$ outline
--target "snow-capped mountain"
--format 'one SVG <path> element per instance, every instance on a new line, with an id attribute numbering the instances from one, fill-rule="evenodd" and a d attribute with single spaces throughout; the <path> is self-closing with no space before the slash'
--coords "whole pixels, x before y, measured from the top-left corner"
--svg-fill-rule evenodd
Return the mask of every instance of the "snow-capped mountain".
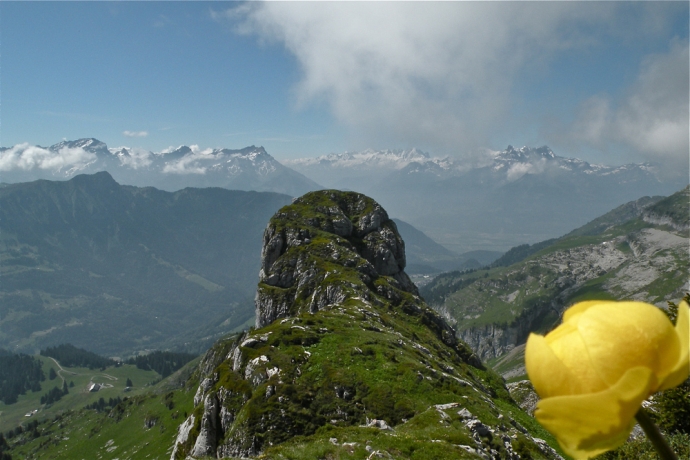
<path id="1" fill-rule="evenodd" d="M 159 152 L 152 152 L 141 149 L 125 147 L 108 148 L 106 144 L 96 139 L 90 138 L 71 141 L 63 141 L 47 148 L 28 144 L 20 144 L 13 147 L 0 149 L 0 179 L 5 182 L 23 182 L 42 178 L 49 179 L 68 179 L 78 174 L 106 170 L 121 184 L 144 186 L 151 186 L 170 191 L 188 187 L 221 187 L 231 189 L 281 192 L 296 196 L 322 187 L 293 170 L 281 164 L 261 147 L 252 146 L 237 150 L 223 149 L 200 149 L 197 145 L 172 147 Z"/>
<path id="2" fill-rule="evenodd" d="M 376 176 L 381 177 L 397 172 L 404 175 L 414 175 L 427 176 L 443 179 L 465 176 L 470 170 L 474 175 L 479 171 L 491 174 L 494 180 L 505 181 L 514 181 L 527 174 L 537 174 L 565 172 L 604 176 L 606 175 L 647 174 L 655 179 L 658 167 L 650 163 L 615 166 L 592 164 L 580 159 L 557 156 L 548 146 L 536 148 L 527 147 L 515 148 L 509 145 L 505 150 L 498 152 L 487 151 L 471 160 L 457 160 L 450 157 L 436 157 L 416 149 L 402 150 L 368 150 L 325 155 L 313 158 L 305 158 L 286 160 L 285 164 L 311 178 L 318 178 L 320 182 L 329 187 L 352 188 L 370 183 L 370 178 Z"/>
<path id="3" fill-rule="evenodd" d="M 514 181 L 527 174 L 535 175 L 560 173 L 571 174 L 582 174 L 604 176 L 608 175 L 645 174 L 656 180 L 658 169 L 657 165 L 650 163 L 628 164 L 620 166 L 613 166 L 597 164 L 591 164 L 586 161 L 576 158 L 570 158 L 558 156 L 547 146 L 537 148 L 525 147 L 517 149 L 509 145 L 504 151 L 487 153 L 487 160 L 482 164 L 469 165 L 463 161 L 454 160 L 450 158 L 436 158 L 430 157 L 425 161 L 411 163 L 401 170 L 406 174 L 430 174 L 440 178 L 447 178 L 453 176 L 465 176 L 470 170 L 475 174 L 480 170 L 491 171 L 496 180 Z"/>
<path id="4" fill-rule="evenodd" d="M 394 216 L 408 222 L 451 250 L 461 253 L 471 250 L 506 250 L 517 244 L 532 243 L 559 236 L 620 205 L 647 195 L 668 195 L 683 188 L 688 183 L 661 181 L 657 166 L 649 163 L 614 166 L 592 164 L 580 159 L 559 156 L 547 147 L 508 147 L 502 151 L 485 151 L 468 160 L 434 156 L 416 149 L 404 150 L 367 150 L 285 161 L 288 167 L 278 162 L 261 147 L 251 146 L 240 150 L 220 149 L 202 149 L 195 145 L 175 147 L 156 152 L 126 147 L 109 148 L 97 139 L 81 139 L 74 141 L 64 141 L 47 148 L 25 144 L 0 149 L 0 182 L 24 182 L 40 178 L 66 179 L 78 174 L 106 170 L 121 184 L 151 186 L 170 191 L 190 187 L 221 187 L 231 189 L 281 192 L 295 196 L 323 187 L 358 191 L 373 197 Z"/>
<path id="5" fill-rule="evenodd" d="M 458 252 L 476 249 L 505 249 L 521 243 L 532 243 L 560 235 L 572 228 L 577 227 L 619 205 L 646 195 L 666 195 L 681 189 L 684 184 L 663 182 L 658 177 L 658 166 L 649 163 L 614 166 L 592 164 L 581 159 L 559 156 L 546 146 L 537 148 L 508 146 L 505 150 L 480 152 L 469 160 L 460 160 L 449 157 L 436 157 L 416 149 L 352 152 L 289 161 L 291 167 L 328 187 L 357 190 L 373 197 L 394 215 L 412 224 L 445 246 Z"/>

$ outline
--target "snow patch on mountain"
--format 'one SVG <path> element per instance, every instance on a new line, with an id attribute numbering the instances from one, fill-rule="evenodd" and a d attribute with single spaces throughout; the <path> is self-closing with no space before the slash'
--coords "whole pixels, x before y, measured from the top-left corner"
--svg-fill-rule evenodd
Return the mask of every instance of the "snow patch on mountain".
<path id="1" fill-rule="evenodd" d="M 472 170 L 487 168 L 502 175 L 503 179 L 512 182 L 528 174 L 535 175 L 557 170 L 564 172 L 582 173 L 590 175 L 603 175 L 618 174 L 624 171 L 636 170 L 654 174 L 657 169 L 655 165 L 650 163 L 625 165 L 617 167 L 593 164 L 577 158 L 567 158 L 558 156 L 547 146 L 535 148 L 525 146 L 517 149 L 510 145 L 503 151 L 482 150 L 462 159 L 455 159 L 451 157 L 436 157 L 415 148 L 406 150 L 375 150 L 369 149 L 359 152 L 334 153 L 313 158 L 286 159 L 285 164 L 305 174 L 326 174 L 337 171 L 337 174 L 387 172 L 400 171 L 406 175 L 422 174 L 436 176 L 440 178 L 464 174 Z"/>

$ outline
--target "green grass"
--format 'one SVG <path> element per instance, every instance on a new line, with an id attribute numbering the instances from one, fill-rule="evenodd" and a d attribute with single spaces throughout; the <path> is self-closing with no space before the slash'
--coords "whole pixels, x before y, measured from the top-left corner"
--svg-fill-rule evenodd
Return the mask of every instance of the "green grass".
<path id="1" fill-rule="evenodd" d="M 180 390 L 164 394 L 151 393 L 129 398 L 108 414 L 100 414 L 92 410 L 65 411 L 39 425 L 40 437 L 33 439 L 29 433 L 24 433 L 20 439 L 25 443 L 16 446 L 12 451 L 13 458 L 34 459 L 63 459 L 67 460 L 131 458 L 140 459 L 168 458 L 176 435 L 178 426 L 192 409 L 191 401 L 194 394 L 190 391 Z"/>
<path id="2" fill-rule="evenodd" d="M 103 371 L 84 368 L 65 368 L 62 372 L 49 357 L 36 356 L 43 364 L 43 371 L 47 377 L 51 367 L 59 373 L 58 377 L 52 381 L 47 378 L 41 384 L 41 392 L 28 392 L 24 395 L 19 396 L 17 403 L 9 405 L 0 404 L 0 431 L 4 432 L 15 427 L 20 424 L 24 424 L 35 419 L 41 420 L 52 417 L 66 410 L 80 409 L 87 405 L 97 401 L 101 397 L 105 399 L 137 395 L 148 391 L 151 383 L 161 378 L 156 372 L 138 369 L 133 365 L 124 365 L 120 367 L 108 367 Z M 40 398 L 55 386 L 62 388 L 61 374 L 67 383 L 74 382 L 74 387 L 68 389 L 70 393 L 50 407 L 46 407 L 40 403 Z M 91 382 L 111 384 L 113 388 L 104 388 L 97 392 L 89 392 L 88 387 Z M 126 379 L 131 378 L 134 385 L 131 392 L 124 392 Z M 27 413 L 38 408 L 38 413 L 30 417 L 24 417 Z"/>
<path id="3" fill-rule="evenodd" d="M 454 414 L 464 406 L 484 423 L 494 426 L 502 424 L 498 416 L 505 412 L 487 403 L 489 393 L 493 402 L 503 401 L 517 413 L 521 410 L 513 405 L 500 377 L 492 371 L 471 367 L 461 361 L 421 320 L 394 309 L 372 307 L 351 299 L 341 306 L 311 314 L 302 314 L 285 321 L 278 321 L 252 334 L 267 335 L 267 342 L 243 350 L 244 362 L 263 356 L 268 360 L 257 369 L 278 367 L 281 373 L 254 388 L 231 371 L 227 362 L 222 362 L 213 372 L 220 376 L 212 391 L 229 390 L 238 397 L 225 405 L 236 414 L 233 429 L 225 434 L 231 438 L 235 431 L 256 433 L 266 447 L 264 458 L 308 459 L 315 458 L 365 458 L 367 442 L 372 450 L 384 450 L 397 458 L 474 458 L 457 445 L 462 444 L 474 446 L 465 427 Z M 359 427 L 368 419 L 383 419 L 395 427 L 393 433 Z M 448 422 L 441 419 L 433 404 L 460 403 Z M 216 345 L 211 353 L 217 356 L 226 356 L 232 343 L 223 342 Z M 453 366 L 452 374 L 470 385 L 442 375 L 446 370 L 441 366 Z M 351 398 L 338 397 L 334 388 L 345 388 L 352 394 Z M 411 338 L 429 349 L 429 355 L 412 346 Z M 273 396 L 265 396 L 269 385 L 274 387 Z M 331 443 L 330 438 L 338 438 L 338 445 Z M 195 413 L 198 420 L 201 413 L 198 407 Z M 358 444 L 344 446 L 342 442 Z"/>
<path id="4" fill-rule="evenodd" d="M 29 419 L 38 421 L 38 437 L 34 438 L 31 432 L 26 432 L 10 440 L 13 458 L 30 459 L 113 459 L 117 458 L 148 459 L 168 459 L 178 427 L 193 410 L 193 398 L 197 381 L 192 374 L 201 359 L 197 358 L 167 378 L 152 385 L 143 385 L 137 389 L 137 378 L 158 377 L 153 371 L 140 371 L 137 375 L 135 367 L 127 365 L 117 368 L 119 372 L 107 372 L 114 368 L 105 369 L 107 374 L 114 376 L 121 374 L 120 379 L 127 375 L 133 380 L 136 390 L 120 395 L 123 400 L 115 409 L 100 413 L 94 410 L 82 409 L 80 405 Z M 109 398 L 108 394 L 99 392 L 90 396 Z"/>
<path id="5" fill-rule="evenodd" d="M 499 373 L 502 373 L 520 366 L 524 366 L 524 346 L 520 350 L 515 349 L 508 353 L 499 357 L 491 359 L 487 363 L 493 370 Z"/>
<path id="6" fill-rule="evenodd" d="M 682 294 L 682 289 L 688 280 L 688 271 L 684 272 L 681 270 L 676 270 L 672 272 L 664 272 L 647 286 L 646 289 L 653 298 L 652 302 L 662 302 L 669 299 L 669 296 L 675 294 Z"/>

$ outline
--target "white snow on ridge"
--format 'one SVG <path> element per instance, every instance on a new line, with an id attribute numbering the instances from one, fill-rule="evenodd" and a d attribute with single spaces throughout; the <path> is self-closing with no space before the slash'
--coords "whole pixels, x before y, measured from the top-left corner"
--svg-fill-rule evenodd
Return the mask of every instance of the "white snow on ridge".
<path id="1" fill-rule="evenodd" d="M 237 150 L 214 148 L 201 148 L 197 145 L 169 147 L 158 152 L 124 146 L 109 149 L 103 142 L 91 138 L 63 141 L 47 148 L 23 144 L 0 150 L 0 171 L 45 171 L 55 175 L 69 177 L 80 172 L 116 167 L 125 170 L 142 170 L 167 174 L 224 174 L 236 176 L 245 172 L 266 177 L 281 169 L 282 165 L 262 148 L 253 146 Z M 332 176 L 334 180 L 344 177 L 357 177 L 403 170 L 410 175 L 421 174 L 447 177 L 486 167 L 511 182 L 527 174 L 533 175 L 556 171 L 599 176 L 620 175 L 634 173 L 655 174 L 658 168 L 650 163 L 615 166 L 592 164 L 577 158 L 558 157 L 549 147 L 530 148 L 526 146 L 519 148 L 508 146 L 505 150 L 476 152 L 474 156 L 460 160 L 449 157 L 435 157 L 416 148 L 401 150 L 379 150 L 369 149 L 357 152 L 333 153 L 317 157 L 283 160 L 283 164 L 305 174 L 322 179 Z"/>
<path id="2" fill-rule="evenodd" d="M 458 175 L 474 169 L 489 168 L 496 173 L 503 174 L 508 181 L 513 181 L 527 174 L 534 175 L 547 173 L 549 171 L 566 171 L 573 174 L 600 175 L 618 174 L 627 170 L 637 170 L 652 174 L 656 168 L 650 164 L 630 164 L 616 167 L 589 163 L 577 158 L 558 157 L 548 146 L 534 148 L 525 146 L 518 148 L 508 146 L 504 151 L 493 151 L 487 150 L 467 159 L 460 160 L 449 157 L 435 157 L 414 148 L 406 150 L 377 150 L 369 149 L 358 152 L 333 153 L 316 157 L 285 160 L 284 164 L 306 174 L 322 174 L 345 173 L 349 171 L 353 174 L 376 171 L 387 172 L 404 169 L 407 174 L 430 174 L 439 176 Z"/>
<path id="3" fill-rule="evenodd" d="M 433 160 L 428 153 L 413 148 L 406 150 L 377 150 L 369 149 L 359 152 L 347 152 L 339 154 L 332 153 L 327 155 L 311 158 L 305 158 L 286 160 L 284 162 L 287 166 L 292 167 L 329 166 L 335 168 L 352 168 L 376 166 L 391 169 L 401 169 L 411 163 L 415 162 L 424 163 Z"/>

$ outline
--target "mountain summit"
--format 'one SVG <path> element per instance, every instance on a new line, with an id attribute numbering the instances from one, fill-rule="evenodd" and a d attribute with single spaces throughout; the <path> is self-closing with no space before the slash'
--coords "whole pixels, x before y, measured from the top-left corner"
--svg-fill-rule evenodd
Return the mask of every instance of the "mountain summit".
<path id="1" fill-rule="evenodd" d="M 257 329 L 218 343 L 206 353 L 197 369 L 198 386 L 194 400 L 195 409 L 181 425 L 170 460 L 193 457 L 332 458 L 487 458 L 560 458 L 545 441 L 533 437 L 537 424 L 513 403 L 500 378 L 482 365 L 465 344 L 458 342 L 452 328 L 418 296 L 418 292 L 405 273 L 404 244 L 393 221 L 377 202 L 361 194 L 327 190 L 309 193 L 281 209 L 272 217 L 264 234 L 260 278 L 256 295 Z"/>

